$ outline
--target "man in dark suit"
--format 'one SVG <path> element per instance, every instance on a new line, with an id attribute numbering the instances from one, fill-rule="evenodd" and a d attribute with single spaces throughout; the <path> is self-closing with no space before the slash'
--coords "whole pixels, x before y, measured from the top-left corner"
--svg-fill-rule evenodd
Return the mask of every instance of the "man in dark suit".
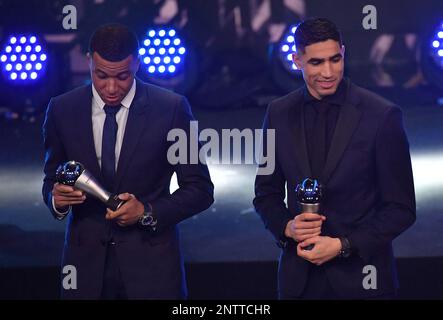
<path id="1" fill-rule="evenodd" d="M 327 19 L 318 18 L 305 20 L 297 28 L 295 34 L 296 53 L 292 57 L 303 75 L 306 86 L 270 103 L 264 122 L 264 129 L 274 129 L 276 165 L 274 172 L 269 175 L 257 175 L 255 185 L 256 196 L 253 203 L 266 226 L 273 234 L 282 250 L 278 270 L 279 294 L 281 299 L 318 299 L 389 298 L 394 297 L 398 286 L 392 246 L 392 240 L 415 222 L 415 197 L 408 141 L 403 128 L 401 109 L 377 95 L 355 85 L 343 77 L 344 63 L 344 49 L 340 34 L 335 25 Z M 325 188 L 325 194 L 320 213 L 301 212 L 295 193 L 296 185 L 307 177 L 317 178 Z M 265 133 L 263 147 L 267 146 L 267 137 Z M 285 202 L 285 186 L 287 190 L 287 206 Z M 274 150 L 264 150 L 266 154 Z M 309 251 L 310 244 L 315 246 Z"/>
<path id="2" fill-rule="evenodd" d="M 60 220 L 68 216 L 62 266 L 75 266 L 77 279 L 76 289 L 62 287 L 62 298 L 119 299 L 179 299 L 187 296 L 183 263 L 180 251 L 177 224 L 181 221 L 208 208 L 213 203 L 213 187 L 207 167 L 202 164 L 172 164 L 168 161 L 167 152 L 172 142 L 167 141 L 168 132 L 173 129 L 182 129 L 189 134 L 190 121 L 194 119 L 188 103 L 184 97 L 161 88 L 144 83 L 134 78 L 139 66 L 138 43 L 135 33 L 118 23 L 99 27 L 91 37 L 89 55 L 92 83 L 51 99 L 48 107 L 43 129 L 46 156 L 44 170 L 43 197 L 53 215 Z M 115 212 L 108 209 L 99 201 L 74 188 L 56 183 L 55 175 L 58 165 L 73 159 L 83 164 L 110 192 L 120 194 L 120 199 L 128 201 Z M 175 171 L 180 188 L 170 195 L 169 189 L 171 177 Z"/>

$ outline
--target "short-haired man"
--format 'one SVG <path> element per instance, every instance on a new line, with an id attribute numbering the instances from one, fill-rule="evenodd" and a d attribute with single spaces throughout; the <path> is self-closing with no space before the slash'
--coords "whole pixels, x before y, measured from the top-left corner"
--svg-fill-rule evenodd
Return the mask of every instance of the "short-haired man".
<path id="1" fill-rule="evenodd" d="M 213 187 L 207 167 L 202 164 L 170 164 L 167 159 L 167 151 L 170 144 L 167 140 L 168 131 L 177 127 L 189 133 L 189 123 L 193 118 L 188 102 L 184 97 L 161 88 L 147 84 L 134 77 L 139 67 L 138 40 L 134 33 L 124 25 L 110 24 L 99 27 L 91 37 L 88 57 L 91 71 L 92 84 L 80 87 L 52 99 L 49 104 L 43 128 L 46 155 L 44 173 L 43 197 L 53 215 L 60 220 L 69 215 L 63 254 L 62 266 L 71 265 L 76 268 L 77 282 L 76 289 L 62 287 L 62 297 L 78 299 L 178 299 L 187 297 L 183 263 L 179 247 L 177 223 L 209 207 L 213 201 Z M 128 201 L 115 212 L 108 209 L 99 201 L 74 188 L 56 183 L 55 175 L 58 165 L 73 159 L 83 164 L 110 192 L 120 194 L 120 199 Z M 175 171 L 180 188 L 170 195 L 169 188 L 171 177 Z"/>
<path id="2" fill-rule="evenodd" d="M 331 21 L 323 18 L 307 19 L 299 25 L 295 32 L 296 51 L 293 55 L 294 62 L 302 72 L 305 86 L 271 103 L 264 120 L 264 129 L 275 129 L 276 169 L 271 175 L 260 175 L 256 176 L 254 205 L 268 229 L 272 232 L 282 250 L 279 266 L 279 294 L 281 299 L 319 299 L 394 298 L 398 285 L 392 246 L 392 240 L 415 222 L 415 197 L 408 141 L 403 128 L 401 110 L 392 103 L 375 94 L 357 86 L 343 76 L 345 51 L 339 31 Z M 296 197 L 295 186 L 307 177 L 316 178 L 325 187 L 325 196 L 321 204 L 321 213 L 302 212 Z M 285 202 L 285 186 L 287 190 L 287 206 Z"/>

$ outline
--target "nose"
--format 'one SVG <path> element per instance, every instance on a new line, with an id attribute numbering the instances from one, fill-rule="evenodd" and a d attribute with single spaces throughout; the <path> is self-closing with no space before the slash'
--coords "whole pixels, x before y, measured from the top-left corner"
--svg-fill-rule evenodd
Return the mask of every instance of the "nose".
<path id="1" fill-rule="evenodd" d="M 332 75 L 332 68 L 331 63 L 327 62 L 328 63 L 325 63 L 322 69 L 321 76 L 322 74 L 322 77 L 326 78 L 330 78 Z"/>
<path id="2" fill-rule="evenodd" d="M 108 79 L 106 88 L 109 95 L 115 95 L 117 91 L 117 85 L 115 80 L 113 79 Z"/>

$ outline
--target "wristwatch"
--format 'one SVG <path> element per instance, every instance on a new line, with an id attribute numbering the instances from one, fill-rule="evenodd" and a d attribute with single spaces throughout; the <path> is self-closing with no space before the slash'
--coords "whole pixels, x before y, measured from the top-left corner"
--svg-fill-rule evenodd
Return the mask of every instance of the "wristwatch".
<path id="1" fill-rule="evenodd" d="M 347 237 L 340 237 L 339 239 L 341 243 L 341 247 L 338 257 L 343 258 L 348 258 L 351 254 L 352 250 L 351 249 L 351 245 Z"/>
<path id="2" fill-rule="evenodd" d="M 146 227 L 153 231 L 156 231 L 157 221 L 157 220 L 152 211 L 152 208 L 150 204 L 149 205 L 148 203 L 149 207 L 143 214 L 139 219 L 139 224 L 144 227 Z"/>

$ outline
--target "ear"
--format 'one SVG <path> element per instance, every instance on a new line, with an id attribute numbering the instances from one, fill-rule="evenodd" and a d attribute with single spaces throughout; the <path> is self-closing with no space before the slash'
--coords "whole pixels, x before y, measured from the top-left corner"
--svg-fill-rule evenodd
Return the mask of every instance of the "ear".
<path id="1" fill-rule="evenodd" d="M 295 52 L 295 53 L 292 54 L 292 59 L 297 68 L 297 69 L 301 70 L 302 68 L 302 63 L 301 58 L 299 54 Z"/>
<path id="2" fill-rule="evenodd" d="M 87 52 L 86 55 L 88 62 L 89 66 L 92 67 L 92 56 L 90 52 Z"/>
<path id="3" fill-rule="evenodd" d="M 345 47 L 343 44 L 341 47 L 341 52 L 343 59 L 345 55 Z"/>

